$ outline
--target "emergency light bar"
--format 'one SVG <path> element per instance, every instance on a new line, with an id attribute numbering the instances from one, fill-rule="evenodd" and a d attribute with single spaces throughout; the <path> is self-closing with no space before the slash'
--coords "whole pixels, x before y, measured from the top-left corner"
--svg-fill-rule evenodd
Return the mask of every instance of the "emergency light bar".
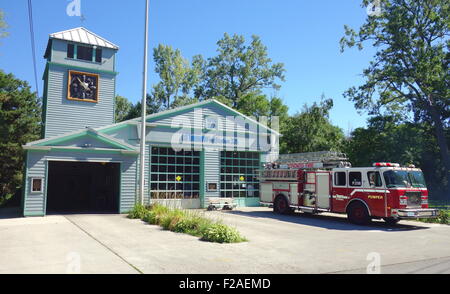
<path id="1" fill-rule="evenodd" d="M 374 167 L 400 167 L 400 164 L 396 163 L 390 163 L 378 162 L 373 164 Z"/>

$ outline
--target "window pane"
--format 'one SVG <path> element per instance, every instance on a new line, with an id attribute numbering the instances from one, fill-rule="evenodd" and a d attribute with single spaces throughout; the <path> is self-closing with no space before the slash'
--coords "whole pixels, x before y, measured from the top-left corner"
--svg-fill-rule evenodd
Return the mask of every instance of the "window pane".
<path id="1" fill-rule="evenodd" d="M 335 185 L 338 186 L 346 186 L 346 173 L 344 172 L 336 172 L 335 175 Z"/>
<path id="2" fill-rule="evenodd" d="M 361 172 L 350 172 L 349 175 L 349 182 L 350 186 L 361 186 L 362 184 L 362 179 Z"/>
<path id="3" fill-rule="evenodd" d="M 82 46 L 77 46 L 77 59 L 79 59 L 88 61 L 92 61 L 93 57 L 93 48 Z"/>
<path id="4" fill-rule="evenodd" d="M 74 45 L 72 44 L 68 44 L 67 49 L 67 58 L 74 58 Z"/>
<path id="5" fill-rule="evenodd" d="M 102 61 L 102 49 L 96 49 L 96 59 L 95 61 L 99 63 L 103 62 Z"/>

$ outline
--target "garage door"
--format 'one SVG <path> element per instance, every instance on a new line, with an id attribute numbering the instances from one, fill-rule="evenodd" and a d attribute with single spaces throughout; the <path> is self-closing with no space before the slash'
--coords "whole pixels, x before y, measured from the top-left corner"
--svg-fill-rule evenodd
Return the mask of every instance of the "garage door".
<path id="1" fill-rule="evenodd" d="M 53 161 L 49 162 L 48 179 L 47 204 L 47 213 L 55 212 L 70 213 L 117 213 L 119 209 L 120 169 L 120 164 L 114 163 L 65 162 Z"/>

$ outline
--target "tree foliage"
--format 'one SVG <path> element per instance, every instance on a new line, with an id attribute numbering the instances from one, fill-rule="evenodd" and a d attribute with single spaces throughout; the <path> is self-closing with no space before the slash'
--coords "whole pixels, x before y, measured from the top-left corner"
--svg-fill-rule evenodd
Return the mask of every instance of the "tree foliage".
<path id="1" fill-rule="evenodd" d="M 304 105 L 302 111 L 293 116 L 289 117 L 282 128 L 282 136 L 280 140 L 280 145 L 281 153 L 292 153 L 313 152 L 325 150 L 329 150 L 340 151 L 343 145 L 344 137 L 343 131 L 339 128 L 331 124 L 329 120 L 329 113 L 333 106 L 333 99 L 322 99 L 321 103 L 315 103 L 311 106 Z"/>
<path id="2" fill-rule="evenodd" d="M 361 49 L 365 43 L 374 46 L 377 50 L 373 60 L 363 72 L 366 81 L 362 86 L 350 88 L 344 95 L 354 102 L 357 108 L 369 110 L 369 114 L 380 115 L 384 112 L 388 114 L 399 113 L 405 122 L 412 117 L 414 122 L 427 124 L 433 127 L 434 132 L 441 158 L 440 162 L 444 165 L 447 174 L 448 182 L 450 182 L 450 159 L 448 149 L 449 144 L 445 134 L 450 126 L 449 122 L 450 114 L 450 73 L 448 69 L 450 58 L 450 40 L 449 36 L 450 18 L 450 3 L 445 0 L 380 0 L 382 14 L 369 16 L 358 32 L 346 26 L 345 36 L 341 41 L 342 48 L 356 46 Z M 366 6 L 372 1 L 364 0 L 362 6 Z"/>
<path id="3" fill-rule="evenodd" d="M 427 135 L 432 131 L 429 124 L 420 124 L 408 122 L 403 122 L 401 115 L 388 115 L 384 116 L 374 116 L 368 120 L 368 126 L 365 128 L 358 128 L 354 130 L 351 136 L 347 141 L 343 150 L 348 154 L 350 160 L 354 166 L 370 166 L 374 162 L 395 162 L 404 165 L 413 164 L 421 168 L 424 172 L 432 200 L 444 199 L 445 192 L 443 188 L 445 183 L 445 170 L 440 162 L 439 150 L 435 137 Z M 450 132 L 447 131 L 446 137 L 450 139 Z"/>
<path id="4" fill-rule="evenodd" d="M 154 103 L 160 104 L 167 109 L 174 107 L 178 104 L 173 105 L 179 98 L 185 101 L 190 99 L 189 95 L 193 89 L 199 82 L 201 71 L 201 57 L 194 57 L 191 66 L 188 60 L 184 58 L 178 49 L 174 50 L 171 46 L 161 44 L 156 48 L 154 49 L 153 56 L 155 64 L 155 72 L 160 76 L 160 82 L 153 86 L 152 94 L 151 97 Z"/>
<path id="5" fill-rule="evenodd" d="M 116 123 L 121 122 L 127 119 L 128 119 L 130 113 L 132 109 L 133 105 L 127 98 L 117 95 L 115 98 L 115 121 Z"/>
<path id="6" fill-rule="evenodd" d="M 0 38 L 6 37 L 10 34 L 6 31 L 6 29 L 8 26 L 4 19 L 4 13 L 2 9 L 0 9 Z"/>
<path id="7" fill-rule="evenodd" d="M 27 143 L 38 139 L 40 134 L 41 126 L 41 108 L 40 101 L 36 94 L 31 92 L 30 87 L 26 82 L 17 79 L 11 74 L 7 74 L 0 70 L 0 171 L 0 203 L 5 200 L 13 196 L 22 185 L 22 175 L 24 163 L 24 156 L 22 146 Z"/>
<path id="8" fill-rule="evenodd" d="M 248 94 L 258 92 L 263 89 L 268 88 L 279 89 L 278 80 L 284 81 L 284 66 L 281 62 L 273 64 L 271 59 L 268 56 L 267 48 L 258 36 L 252 36 L 251 42 L 247 45 L 244 37 L 236 34 L 232 36 L 225 34 L 223 38 L 217 42 L 218 50 L 217 48 L 218 55 L 210 58 L 206 61 L 198 61 L 198 65 L 203 65 L 203 78 L 200 86 L 196 91 L 196 98 L 205 99 L 219 97 L 229 100 L 229 104 L 233 107 L 237 107 L 239 99 Z"/>

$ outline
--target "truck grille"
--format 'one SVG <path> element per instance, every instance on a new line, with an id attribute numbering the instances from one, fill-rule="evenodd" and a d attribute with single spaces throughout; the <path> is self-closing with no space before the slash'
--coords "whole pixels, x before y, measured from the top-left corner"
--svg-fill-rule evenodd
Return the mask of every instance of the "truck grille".
<path id="1" fill-rule="evenodd" d="M 410 208 L 415 208 L 419 207 L 420 208 L 422 204 L 421 196 L 421 192 L 406 192 L 405 195 L 407 198 L 407 207 Z"/>

